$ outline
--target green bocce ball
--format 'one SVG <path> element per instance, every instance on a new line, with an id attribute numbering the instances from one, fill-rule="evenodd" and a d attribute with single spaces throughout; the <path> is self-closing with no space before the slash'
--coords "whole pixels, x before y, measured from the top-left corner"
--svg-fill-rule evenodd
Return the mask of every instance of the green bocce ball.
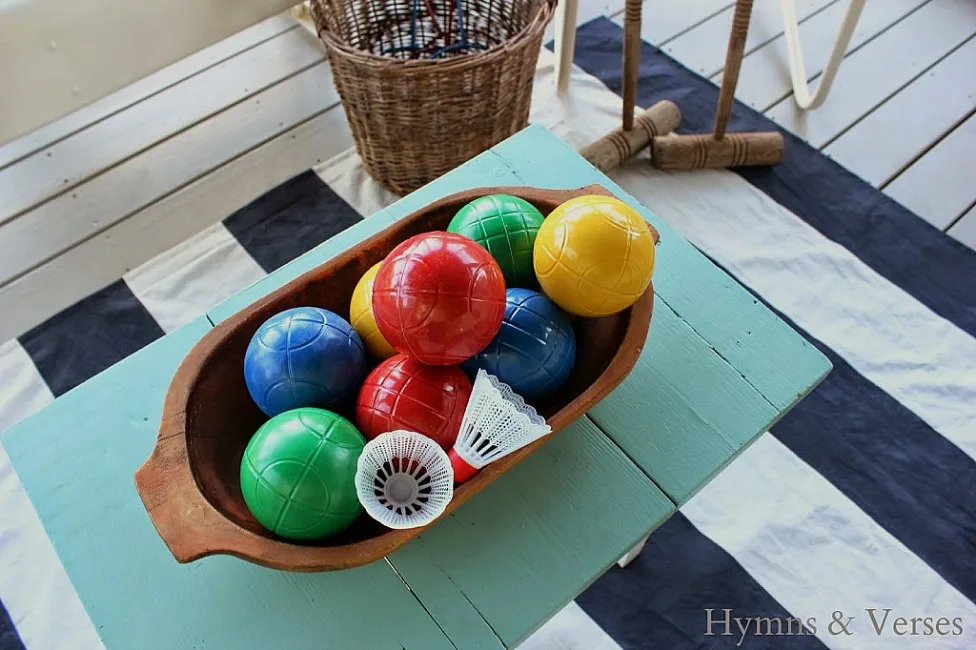
<path id="1" fill-rule="evenodd" d="M 362 512 L 355 486 L 357 462 L 365 445 L 365 439 L 355 426 L 346 419 L 329 411 L 316 408 L 299 408 L 284 412 L 268 420 L 254 435 L 245 449 L 240 474 L 243 497 L 250 511 L 262 526 L 282 537 L 297 539 L 313 539 L 338 533 L 354 522 Z"/>
<path id="2" fill-rule="evenodd" d="M 469 237 L 489 251 L 501 268 L 507 287 L 533 288 L 538 285 L 533 267 L 533 249 L 537 233 L 544 220 L 543 213 L 522 198 L 504 194 L 493 194 L 475 199 L 460 209 L 448 226 L 448 231 Z"/>

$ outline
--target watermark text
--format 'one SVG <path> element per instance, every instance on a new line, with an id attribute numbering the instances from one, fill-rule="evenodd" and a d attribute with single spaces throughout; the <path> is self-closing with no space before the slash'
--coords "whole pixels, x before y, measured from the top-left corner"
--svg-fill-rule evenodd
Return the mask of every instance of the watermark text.
<path id="1" fill-rule="evenodd" d="M 832 611 L 821 626 L 817 617 L 775 616 L 740 616 L 731 608 L 718 609 L 708 608 L 705 612 L 705 636 L 731 636 L 737 639 L 736 647 L 742 647 L 751 637 L 792 636 L 818 635 L 818 628 L 822 636 L 851 636 L 863 634 L 882 636 L 888 635 L 903 636 L 961 636 L 965 630 L 962 619 L 931 615 L 919 616 L 906 616 L 897 614 L 892 608 L 866 608 L 851 615 L 839 610 Z"/>

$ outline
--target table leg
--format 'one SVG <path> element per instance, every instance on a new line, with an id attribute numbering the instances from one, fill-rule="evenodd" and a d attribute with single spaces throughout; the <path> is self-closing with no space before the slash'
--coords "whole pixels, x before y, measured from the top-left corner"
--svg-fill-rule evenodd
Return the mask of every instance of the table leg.
<path id="1" fill-rule="evenodd" d="M 624 568 L 638 556 L 644 547 L 650 535 L 647 535 L 636 545 L 616 562 L 620 568 Z"/>
<path id="2" fill-rule="evenodd" d="M 559 0 L 555 17 L 555 29 L 554 50 L 556 54 L 555 74 L 557 94 L 563 94 L 568 88 L 569 80 L 572 67 L 575 44 L 576 27 L 578 8 L 578 0 Z"/>

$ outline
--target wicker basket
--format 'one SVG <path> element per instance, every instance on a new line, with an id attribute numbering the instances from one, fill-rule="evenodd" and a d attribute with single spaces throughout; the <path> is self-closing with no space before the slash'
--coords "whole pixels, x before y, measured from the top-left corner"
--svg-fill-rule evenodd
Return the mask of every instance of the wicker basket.
<path id="1" fill-rule="evenodd" d="M 378 183 L 398 194 L 407 194 L 527 126 L 534 73 L 545 28 L 552 16 L 556 0 L 334 0 L 311 0 L 311 14 L 328 52 L 332 72 L 364 167 Z"/>

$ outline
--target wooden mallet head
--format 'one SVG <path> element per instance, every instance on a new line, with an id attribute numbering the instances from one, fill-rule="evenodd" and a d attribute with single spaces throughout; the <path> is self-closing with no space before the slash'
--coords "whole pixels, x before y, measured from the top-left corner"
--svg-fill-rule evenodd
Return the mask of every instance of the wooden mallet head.
<path id="1" fill-rule="evenodd" d="M 631 157 L 650 144 L 653 138 L 670 133 L 678 127 L 680 122 L 680 112 L 676 104 L 666 99 L 652 106 L 632 120 L 632 129 L 619 128 L 594 142 L 580 152 L 585 159 L 602 172 L 607 173 L 617 168 Z"/>
<path id="2" fill-rule="evenodd" d="M 784 141 L 781 133 L 777 132 L 730 133 L 719 139 L 710 134 L 672 135 L 653 138 L 651 160 L 654 166 L 661 169 L 684 170 L 749 166 L 762 166 L 773 165 L 781 162 L 784 152 Z"/>

